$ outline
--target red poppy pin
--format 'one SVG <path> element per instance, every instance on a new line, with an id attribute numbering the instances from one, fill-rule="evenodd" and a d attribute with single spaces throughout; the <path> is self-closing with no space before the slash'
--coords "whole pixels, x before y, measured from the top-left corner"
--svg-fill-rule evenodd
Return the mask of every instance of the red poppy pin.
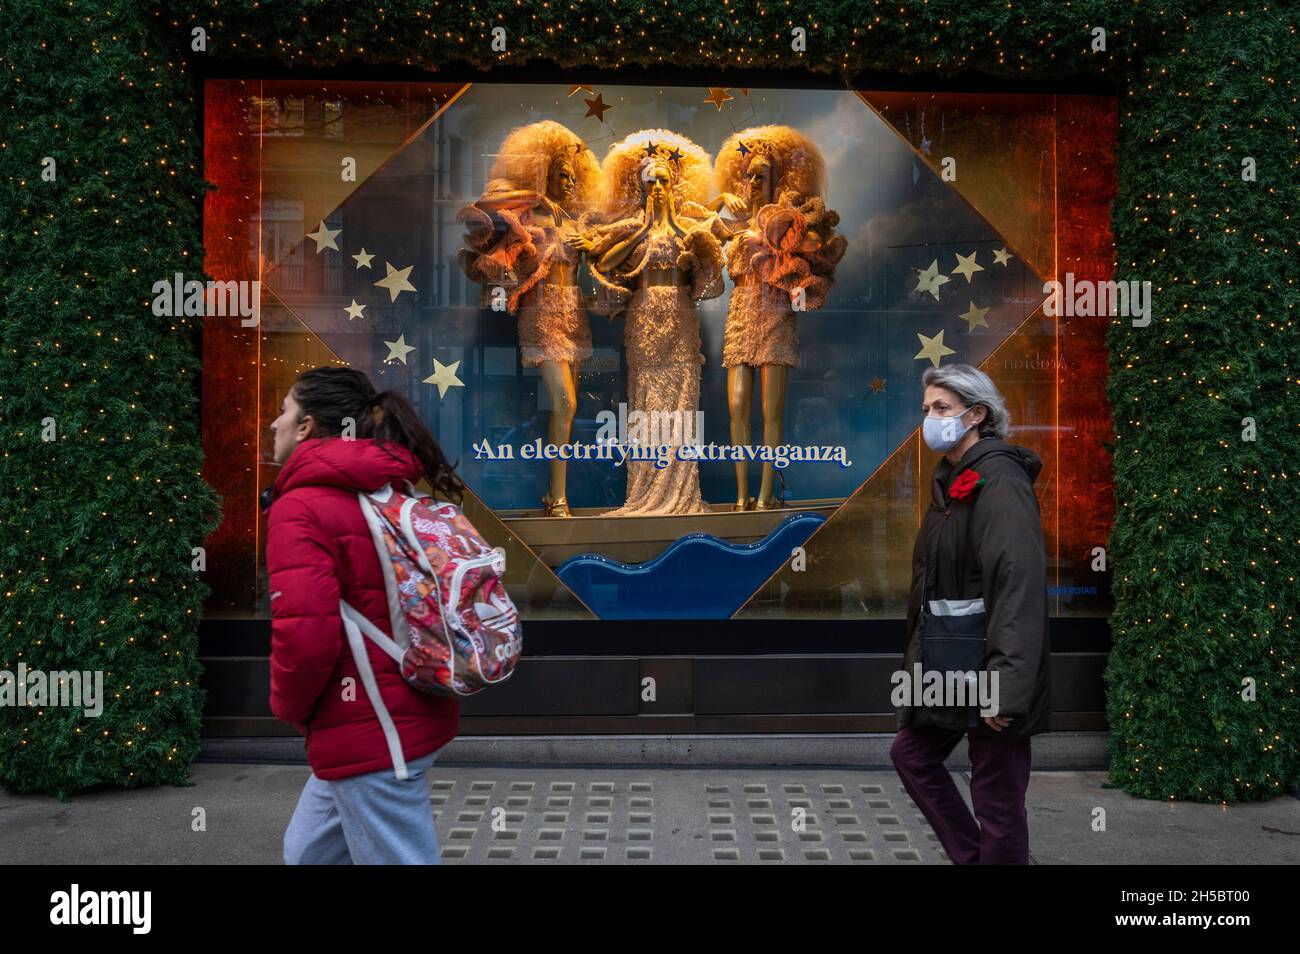
<path id="1" fill-rule="evenodd" d="M 985 483 L 985 479 L 972 469 L 968 469 L 961 474 L 953 484 L 949 491 L 950 498 L 954 500 L 964 500 L 971 496 L 977 488 Z"/>

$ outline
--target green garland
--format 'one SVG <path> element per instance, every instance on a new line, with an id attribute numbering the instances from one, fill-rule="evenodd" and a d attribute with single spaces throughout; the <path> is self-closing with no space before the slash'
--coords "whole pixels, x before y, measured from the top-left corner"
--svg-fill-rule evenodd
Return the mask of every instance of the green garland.
<path id="1" fill-rule="evenodd" d="M 1150 327 L 1115 319 L 1108 334 L 1118 516 L 1107 553 L 1115 570 L 1114 643 L 1108 666 L 1112 782 L 1139 797 L 1234 801 L 1278 795 L 1300 778 L 1296 567 L 1300 520 L 1294 490 L 1300 451 L 1295 265 L 1297 134 L 1295 23 L 1274 4 L 1029 0 L 978 5 L 962 0 L 584 2 L 389 0 L 379 5 L 315 2 L 66 2 L 0 0 L 7 38 L 0 60 L 0 285 L 4 315 L 0 361 L 0 476 L 8 503 L 0 530 L 0 668 L 104 670 L 107 703 L 99 720 L 66 709 L 0 710 L 0 781 L 19 791 L 73 792 L 101 784 L 181 783 L 197 750 L 201 707 L 195 634 L 205 589 L 190 557 L 214 525 L 218 499 L 201 480 L 193 320 L 154 318 L 147 307 L 153 281 L 177 271 L 200 277 L 200 123 L 187 74 L 198 57 L 259 59 L 328 69 L 356 61 L 437 69 L 460 61 L 483 69 L 545 60 L 567 67 L 791 68 L 840 75 L 866 70 L 1049 80 L 1068 75 L 1107 75 L 1120 88 L 1119 195 L 1113 211 L 1119 277 L 1152 281 L 1157 288 Z M 40 180 L 43 157 L 58 161 L 57 182 Z M 792 27 L 807 30 L 806 52 L 791 52 Z M 1257 182 L 1241 181 L 1243 156 L 1256 160 Z M 1258 440 L 1242 441 L 1242 418 L 1255 418 Z M 506 52 L 492 52 L 492 28 L 505 28 Z M 1106 29 L 1106 52 L 1092 50 L 1093 28 Z M 207 52 L 192 52 L 192 30 L 203 28 Z M 41 441 L 43 419 L 56 421 L 57 440 Z M 1254 679 L 1255 701 L 1242 699 L 1244 678 Z"/>
<path id="2" fill-rule="evenodd" d="M 0 671 L 102 672 L 103 708 L 99 718 L 68 706 L 0 708 L 0 779 L 14 791 L 68 794 L 100 785 L 183 784 L 198 750 L 202 708 L 196 629 L 206 591 L 190 554 L 216 525 L 220 502 L 200 477 L 196 341 L 200 320 L 154 318 L 150 285 L 161 276 L 196 270 L 200 259 L 201 154 L 189 89 L 175 56 L 160 43 L 154 22 L 125 5 L 59 5 L 3 2 L 4 41 L 0 51 L 0 312 L 0 429 L 3 514 L 0 529 Z M 45 157 L 53 159 L 53 182 L 42 178 Z"/>
<path id="3" fill-rule="evenodd" d="M 1116 320 L 1107 336 L 1110 372 L 1108 392 L 1118 442 L 1114 459 L 1117 512 L 1109 554 L 1115 570 L 1113 644 L 1106 675 L 1111 781 L 1136 796 L 1228 802 L 1271 797 L 1295 788 L 1300 778 L 1300 700 L 1297 696 L 1300 518 L 1296 497 L 1300 448 L 1300 336 L 1296 327 L 1297 141 L 1296 27 L 1275 8 L 1215 4 L 1195 19 L 1170 23 L 1169 45 L 1133 73 L 1121 103 L 1119 190 L 1112 216 L 1118 263 L 1116 279 L 1149 279 L 1156 290 L 1151 325 L 1140 330 Z M 1254 159 L 1257 181 L 1243 182 L 1244 157 Z"/>

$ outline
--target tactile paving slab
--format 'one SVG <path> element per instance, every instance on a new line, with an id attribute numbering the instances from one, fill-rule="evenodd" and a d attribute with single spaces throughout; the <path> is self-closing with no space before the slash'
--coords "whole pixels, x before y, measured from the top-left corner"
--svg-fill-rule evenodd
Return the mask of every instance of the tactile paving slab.
<path id="1" fill-rule="evenodd" d="M 564 864 L 942 864 L 948 861 L 933 832 L 893 772 L 845 770 L 703 769 L 553 768 L 440 766 L 436 763 L 427 773 L 442 855 L 445 863 Z"/>

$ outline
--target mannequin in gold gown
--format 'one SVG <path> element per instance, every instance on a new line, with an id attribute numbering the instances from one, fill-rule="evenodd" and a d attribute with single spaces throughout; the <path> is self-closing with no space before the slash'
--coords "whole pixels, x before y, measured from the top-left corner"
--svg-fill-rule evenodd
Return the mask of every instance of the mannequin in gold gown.
<path id="1" fill-rule="evenodd" d="M 629 411 L 644 411 L 648 417 L 660 412 L 679 412 L 679 421 L 698 412 L 702 356 L 697 301 L 721 295 L 722 247 L 710 228 L 714 216 L 699 203 L 706 197 L 711 162 L 706 152 L 688 139 L 663 129 L 642 130 L 613 145 L 602 166 L 609 224 L 594 229 L 579 243 L 586 252 L 592 273 L 613 305 L 611 312 L 624 311 Z M 626 504 L 605 515 L 654 515 L 710 512 L 700 490 L 697 462 L 675 457 L 678 445 L 701 442 L 703 435 L 682 433 L 667 442 L 674 449 L 671 461 L 663 469 L 648 461 L 627 461 L 628 483 Z"/>

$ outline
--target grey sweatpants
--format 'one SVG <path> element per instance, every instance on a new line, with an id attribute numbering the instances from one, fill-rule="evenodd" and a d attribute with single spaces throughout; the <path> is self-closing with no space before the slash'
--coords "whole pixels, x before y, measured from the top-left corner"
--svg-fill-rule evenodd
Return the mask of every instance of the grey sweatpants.
<path id="1" fill-rule="evenodd" d="M 313 774 L 307 782 L 284 837 L 284 863 L 288 864 L 441 864 L 428 784 L 424 774 L 438 756 L 436 752 L 408 761 L 409 779 L 396 780 L 392 768 L 335 781 L 323 781 Z"/>

